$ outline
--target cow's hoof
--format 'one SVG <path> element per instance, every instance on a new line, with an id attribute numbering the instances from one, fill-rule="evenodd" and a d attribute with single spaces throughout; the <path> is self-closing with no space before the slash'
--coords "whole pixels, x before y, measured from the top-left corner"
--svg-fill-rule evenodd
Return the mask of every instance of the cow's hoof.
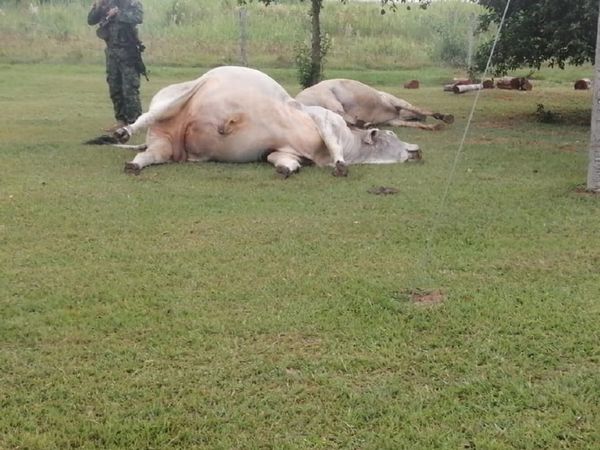
<path id="1" fill-rule="evenodd" d="M 286 179 L 290 177 L 294 172 L 292 170 L 285 166 L 277 166 L 276 169 L 276 173 L 282 177 L 280 178 Z"/>
<path id="2" fill-rule="evenodd" d="M 347 165 L 343 162 L 342 161 L 338 161 L 337 163 L 336 161 L 335 167 L 333 171 L 333 175 L 337 177 L 347 177 L 348 175 L 348 169 Z"/>
<path id="3" fill-rule="evenodd" d="M 451 124 L 454 123 L 454 116 L 451 114 L 434 113 L 433 116 L 435 119 L 440 120 L 447 124 Z"/>
<path id="4" fill-rule="evenodd" d="M 136 175 L 136 176 L 140 174 L 141 172 L 141 168 L 138 164 L 131 162 L 126 162 L 124 168 L 124 172 L 127 174 Z"/>
<path id="5" fill-rule="evenodd" d="M 454 116 L 451 114 L 446 114 L 448 115 L 443 115 L 442 120 L 444 122 L 447 124 L 453 124 L 454 122 Z"/>
<path id="6" fill-rule="evenodd" d="M 129 141 L 131 135 L 127 127 L 123 127 L 118 129 L 113 133 L 113 137 L 120 143 L 123 144 Z"/>
<path id="7" fill-rule="evenodd" d="M 409 150 L 408 153 L 409 156 L 408 161 L 411 162 L 423 162 L 422 150 L 418 149 L 416 150 Z"/>

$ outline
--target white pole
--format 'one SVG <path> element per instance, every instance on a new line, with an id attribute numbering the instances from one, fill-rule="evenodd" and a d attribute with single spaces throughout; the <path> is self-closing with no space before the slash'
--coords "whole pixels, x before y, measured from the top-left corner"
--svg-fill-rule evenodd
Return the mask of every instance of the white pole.
<path id="1" fill-rule="evenodd" d="M 595 60 L 595 80 L 593 86 L 594 91 L 593 98 L 591 126 L 591 137 L 589 151 L 589 161 L 587 183 L 587 191 L 600 192 L 600 19 L 598 24 Z"/>

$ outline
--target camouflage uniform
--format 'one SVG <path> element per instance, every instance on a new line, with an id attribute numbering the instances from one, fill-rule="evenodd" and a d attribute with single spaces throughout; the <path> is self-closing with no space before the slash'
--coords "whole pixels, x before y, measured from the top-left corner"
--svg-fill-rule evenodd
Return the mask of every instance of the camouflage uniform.
<path id="1" fill-rule="evenodd" d="M 139 56 L 137 48 L 138 39 L 136 26 L 143 22 L 143 7 L 139 0 L 97 0 L 88 14 L 88 25 L 100 25 L 97 31 L 98 37 L 106 41 L 106 70 L 110 96 L 114 107 L 115 117 L 118 121 L 126 123 L 133 123 L 142 112 L 139 94 L 140 82 L 140 70 L 137 63 Z M 118 14 L 106 20 L 108 11 L 115 6 L 119 8 Z"/>

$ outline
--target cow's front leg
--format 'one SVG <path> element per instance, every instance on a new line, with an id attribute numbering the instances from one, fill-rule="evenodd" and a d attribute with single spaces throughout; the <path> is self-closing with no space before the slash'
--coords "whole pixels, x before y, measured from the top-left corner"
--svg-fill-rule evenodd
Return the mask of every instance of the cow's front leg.
<path id="1" fill-rule="evenodd" d="M 312 118 L 318 129 L 322 140 L 331 158 L 331 164 L 334 167 L 333 176 L 348 176 L 348 171 L 344 157 L 343 148 L 345 142 L 352 138 L 351 131 L 343 117 L 333 112 L 320 107 L 309 107 L 305 110 Z"/>
<path id="2" fill-rule="evenodd" d="M 294 173 L 296 173 L 300 170 L 301 166 L 299 158 L 292 154 L 283 151 L 278 150 L 270 153 L 267 157 L 267 161 L 273 165 L 274 165 L 277 172 L 279 174 L 284 178 L 287 178 Z"/>
<path id="3" fill-rule="evenodd" d="M 342 161 L 337 161 L 335 164 L 334 170 L 332 174 L 337 177 L 344 177 L 348 176 L 348 168 L 346 163 Z"/>

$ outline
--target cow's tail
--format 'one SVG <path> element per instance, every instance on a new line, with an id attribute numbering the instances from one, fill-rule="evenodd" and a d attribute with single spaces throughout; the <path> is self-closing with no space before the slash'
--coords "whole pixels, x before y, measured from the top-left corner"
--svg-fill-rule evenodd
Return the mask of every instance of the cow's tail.
<path id="1" fill-rule="evenodd" d="M 113 145 L 118 144 L 118 140 L 113 136 L 106 135 L 102 135 L 97 137 L 83 142 L 84 145 Z"/>
<path id="2" fill-rule="evenodd" d="M 139 152 L 147 149 L 147 144 L 135 145 L 130 145 L 120 144 L 116 137 L 107 135 L 103 135 L 83 142 L 84 145 L 109 145 L 114 147 L 128 149 Z"/>

